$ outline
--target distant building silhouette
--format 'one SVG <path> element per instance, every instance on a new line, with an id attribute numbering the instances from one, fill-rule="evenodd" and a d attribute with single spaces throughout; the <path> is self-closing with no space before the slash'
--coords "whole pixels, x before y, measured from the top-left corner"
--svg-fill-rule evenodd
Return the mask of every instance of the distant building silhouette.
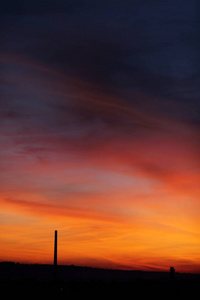
<path id="1" fill-rule="evenodd" d="M 174 267 L 170 267 L 170 281 L 174 281 L 175 270 Z"/>

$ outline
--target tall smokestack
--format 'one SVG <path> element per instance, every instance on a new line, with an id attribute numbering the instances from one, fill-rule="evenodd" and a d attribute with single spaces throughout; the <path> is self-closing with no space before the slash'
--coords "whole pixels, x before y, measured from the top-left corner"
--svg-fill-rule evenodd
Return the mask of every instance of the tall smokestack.
<path id="1" fill-rule="evenodd" d="M 57 230 L 55 230 L 54 245 L 54 279 L 57 279 Z"/>

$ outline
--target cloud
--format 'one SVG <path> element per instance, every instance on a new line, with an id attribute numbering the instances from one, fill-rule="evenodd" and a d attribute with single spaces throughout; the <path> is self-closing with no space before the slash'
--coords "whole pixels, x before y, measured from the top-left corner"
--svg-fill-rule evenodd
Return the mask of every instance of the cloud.
<path id="1" fill-rule="evenodd" d="M 42 4 L 37 1 L 12 19 L 14 23 L 11 30 L 5 18 L 2 45 L 2 51 L 23 55 L 36 59 L 39 64 L 44 62 L 52 69 L 83 78 L 117 94 L 123 89 L 140 90 L 155 96 L 161 96 L 167 98 L 173 98 L 175 103 L 179 98 L 179 104 L 186 93 L 193 94 L 192 98 L 198 98 L 198 45 L 197 41 L 198 31 L 198 20 L 196 19 L 193 1 L 181 1 L 175 5 L 171 1 L 161 5 L 155 2 L 147 3 L 130 2 L 125 4 L 115 3 L 115 8 L 110 4 L 93 5 L 92 3 L 82 3 L 78 1 L 77 4 L 60 2 L 56 4 L 50 2 L 43 12 Z M 10 39 L 6 39 L 9 33 Z"/>
<path id="2" fill-rule="evenodd" d="M 197 216 L 199 193 L 199 126 L 198 39 L 197 20 L 193 10 L 193 0 L 188 7 L 187 1 L 161 3 L 141 1 L 115 2 L 115 7 L 106 1 L 99 2 L 95 8 L 93 2 L 75 2 L 58 1 L 54 11 L 54 1 L 49 1 L 44 9 L 42 2 L 34 1 L 28 6 L 20 7 L 16 0 L 11 8 L 5 3 L 2 10 L 1 28 L 2 42 L 0 60 L 3 74 L 1 78 L 2 94 L 0 105 L 1 160 L 0 165 L 1 195 L 2 199 L 1 204 L 5 212 L 23 216 L 28 215 L 43 221 L 49 218 L 52 228 L 60 220 L 62 229 L 66 231 L 66 218 L 80 226 L 87 223 L 110 224 L 109 229 L 113 235 L 108 242 L 105 237 L 106 230 L 102 229 L 105 246 L 112 250 L 111 241 L 121 250 L 116 259 L 102 252 L 102 259 L 119 265 L 120 257 L 127 255 L 120 265 L 127 266 L 137 251 L 144 254 L 143 259 L 138 257 L 138 265 L 157 267 L 156 260 L 147 259 L 147 249 L 152 248 L 152 256 L 164 231 L 170 248 L 174 241 L 171 231 L 182 246 L 182 242 L 177 233 L 184 232 L 186 238 L 186 226 L 192 232 L 196 232 L 198 228 Z M 80 235 L 76 229 L 77 238 L 86 243 L 91 227 L 86 226 Z M 127 249 L 120 249 L 121 241 L 125 241 Z M 124 226 L 124 232 L 120 231 L 119 226 Z M 132 243 L 137 239 L 137 247 Z M 187 247 L 184 243 L 184 255 Z M 166 256 L 166 252 L 162 249 L 162 254 Z M 147 237 L 155 237 L 153 241 Z"/>
<path id="3" fill-rule="evenodd" d="M 76 167 L 88 165 L 92 167 L 116 169 L 120 172 L 124 169 L 130 174 L 137 170 L 141 175 L 158 180 L 165 184 L 175 185 L 176 177 L 181 178 L 180 173 L 184 173 L 187 179 L 197 176 L 188 174 L 188 169 L 195 173 L 199 165 L 198 152 L 198 134 L 192 125 L 176 120 L 171 120 L 168 115 L 159 116 L 159 112 L 136 106 L 120 97 L 116 97 L 104 91 L 99 91 L 98 87 L 89 83 L 65 75 L 24 60 L 19 63 L 12 55 L 5 58 L 12 61 L 8 70 L 13 70 L 15 75 L 6 72 L 10 88 L 9 92 L 12 96 L 11 100 L 5 103 L 2 107 L 1 132 L 4 137 L 2 141 L 7 152 L 4 156 L 15 160 L 15 165 L 23 160 L 24 167 L 31 163 L 31 169 L 36 162 L 45 168 L 57 168 L 56 164 L 62 169 L 68 165 Z M 147 95 L 135 93 L 134 97 L 139 99 L 143 103 L 149 101 L 154 102 L 155 100 Z M 21 83 L 21 78 L 27 83 L 27 87 Z M 30 90 L 34 91 L 30 99 Z M 3 102 L 9 96 L 5 95 Z M 12 144 L 12 150 L 7 150 Z"/>

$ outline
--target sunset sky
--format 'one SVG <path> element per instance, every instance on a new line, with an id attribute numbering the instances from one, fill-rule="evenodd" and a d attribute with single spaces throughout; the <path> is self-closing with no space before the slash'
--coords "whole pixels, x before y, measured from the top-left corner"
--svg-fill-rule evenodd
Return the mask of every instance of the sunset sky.
<path id="1" fill-rule="evenodd" d="M 41 0 L 9 0 L 3 2 L 0 12 L 0 71 L 0 221 L 0 261 L 12 261 L 24 263 L 52 263 L 54 230 L 58 230 L 58 263 L 110 268 L 150 270 L 168 270 L 172 265 L 178 272 L 200 272 L 200 99 L 200 41 L 200 24 L 195 0 L 168 0 L 164 1 L 130 0 L 121 1 Z"/>

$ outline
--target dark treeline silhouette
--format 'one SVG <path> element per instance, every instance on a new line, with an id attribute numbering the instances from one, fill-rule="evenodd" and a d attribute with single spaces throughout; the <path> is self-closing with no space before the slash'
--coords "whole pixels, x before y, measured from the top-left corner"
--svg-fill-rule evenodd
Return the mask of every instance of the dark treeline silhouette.
<path id="1" fill-rule="evenodd" d="M 191 300 L 191 295 L 197 293 L 199 289 L 200 279 L 200 274 L 175 273 L 174 268 L 170 268 L 170 272 L 159 272 L 129 271 L 104 269 L 85 267 L 57 265 L 57 279 L 54 278 L 54 265 L 23 264 L 8 262 L 2 262 L 0 265 L 0 284 L 1 292 L 8 296 L 32 296 L 42 296 L 46 297 L 56 295 L 56 299 L 69 296 L 69 293 L 75 297 L 90 296 L 91 298 L 98 296 L 106 297 L 107 293 L 112 293 L 113 297 L 121 295 L 125 299 L 136 293 L 141 296 L 153 296 L 158 298 L 166 295 L 170 296 L 178 293 L 180 299 L 184 296 L 189 295 Z"/>
<path id="2" fill-rule="evenodd" d="M 127 282 L 127 283 L 135 281 L 158 282 L 174 282 L 185 281 L 189 282 L 194 281 L 200 281 L 200 274 L 181 273 L 177 272 L 175 274 L 175 270 L 172 266 L 168 272 L 143 271 L 137 270 L 133 270 L 129 271 L 123 270 L 106 269 L 98 268 L 75 266 L 57 265 L 56 276 L 56 280 L 79 282 L 89 282 L 94 280 L 98 280 L 106 282 Z M 0 262 L 0 281 L 5 280 L 35 280 L 40 281 L 42 280 L 55 281 L 55 265 L 41 264 L 23 264 L 11 262 Z"/>

